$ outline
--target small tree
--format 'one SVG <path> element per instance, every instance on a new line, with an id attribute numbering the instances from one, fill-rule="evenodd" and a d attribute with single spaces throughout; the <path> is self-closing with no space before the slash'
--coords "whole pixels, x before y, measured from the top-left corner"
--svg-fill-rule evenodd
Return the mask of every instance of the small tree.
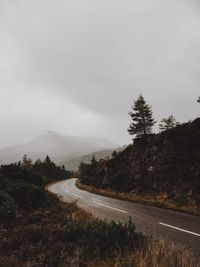
<path id="1" fill-rule="evenodd" d="M 147 104 L 142 95 L 141 94 L 135 102 L 134 100 L 134 106 L 132 106 L 132 110 L 134 111 L 129 112 L 130 117 L 131 115 L 132 122 L 129 127 L 128 131 L 130 135 L 136 135 L 136 137 L 146 136 L 146 135 L 151 133 L 152 132 L 152 128 L 156 122 L 153 117 L 153 113 L 151 107 Z"/>
<path id="2" fill-rule="evenodd" d="M 42 163 L 40 158 L 36 160 L 35 163 L 36 166 L 41 166 Z"/>
<path id="3" fill-rule="evenodd" d="M 28 155 L 24 155 L 22 161 L 22 166 L 24 169 L 28 169 L 28 170 L 32 168 L 32 160 L 31 159 L 26 156 Z"/>
<path id="4" fill-rule="evenodd" d="M 112 154 L 112 156 L 114 159 L 117 155 L 117 152 L 114 150 Z"/>
<path id="5" fill-rule="evenodd" d="M 94 154 L 93 155 L 93 156 L 91 160 L 91 164 L 92 166 L 96 166 L 97 162 L 97 161 Z"/>
<path id="6" fill-rule="evenodd" d="M 178 125 L 178 123 L 173 115 L 171 115 L 167 118 L 162 119 L 160 124 L 159 125 L 159 129 L 162 131 L 168 130 Z"/>
<path id="7" fill-rule="evenodd" d="M 47 155 L 45 159 L 45 164 L 50 165 L 52 162 L 49 156 Z"/>
<path id="8" fill-rule="evenodd" d="M 199 104 L 200 102 L 200 96 L 197 101 Z"/>

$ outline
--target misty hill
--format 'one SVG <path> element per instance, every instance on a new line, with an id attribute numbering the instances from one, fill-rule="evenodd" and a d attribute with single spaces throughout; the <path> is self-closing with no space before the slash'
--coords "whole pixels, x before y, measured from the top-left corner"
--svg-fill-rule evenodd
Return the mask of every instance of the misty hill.
<path id="1" fill-rule="evenodd" d="M 62 162 L 66 167 L 67 169 L 72 170 L 78 170 L 78 168 L 81 162 L 88 164 L 90 163 L 94 155 L 96 159 L 96 160 L 105 159 L 106 159 L 110 158 L 114 150 L 113 149 L 109 149 L 107 150 L 98 151 L 93 153 L 92 153 L 68 160 L 64 162 Z M 125 146 L 115 149 L 116 152 L 119 152 L 125 149 L 127 147 Z"/>
<path id="2" fill-rule="evenodd" d="M 52 160 L 59 164 L 70 159 L 78 157 L 98 151 L 111 149 L 113 150 L 117 145 L 105 139 L 69 136 L 62 135 L 54 132 L 49 131 L 45 134 L 40 136 L 34 140 L 28 143 L 6 148 L 0 150 L 0 163 L 10 163 L 15 162 L 21 160 L 23 155 L 25 154 L 29 157 L 35 160 L 39 158 L 43 159 L 47 154 L 52 158 Z"/>

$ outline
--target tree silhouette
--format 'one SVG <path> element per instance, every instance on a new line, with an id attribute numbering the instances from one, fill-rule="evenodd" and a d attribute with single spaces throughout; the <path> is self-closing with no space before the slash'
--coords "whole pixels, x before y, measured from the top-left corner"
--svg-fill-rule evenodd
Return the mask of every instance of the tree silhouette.
<path id="1" fill-rule="evenodd" d="M 134 111 L 129 112 L 130 117 L 131 115 L 132 122 L 129 127 L 128 131 L 130 135 L 134 135 L 137 137 L 146 136 L 146 135 L 151 133 L 152 132 L 152 128 L 156 122 L 153 117 L 153 113 L 151 107 L 147 104 L 142 95 L 141 94 L 135 102 L 134 100 L 134 106 L 132 106 L 132 110 Z"/>
<path id="2" fill-rule="evenodd" d="M 31 159 L 26 156 L 28 155 L 24 155 L 22 161 L 22 167 L 25 169 L 31 169 L 32 165 L 32 160 Z"/>
<path id="3" fill-rule="evenodd" d="M 114 159 L 117 155 L 117 152 L 114 150 L 112 154 L 112 156 Z"/>
<path id="4" fill-rule="evenodd" d="M 94 154 L 93 153 L 92 161 L 91 159 L 91 164 L 92 166 L 96 166 L 97 162 L 97 161 Z"/>
<path id="5" fill-rule="evenodd" d="M 175 117 L 172 115 L 171 115 L 167 118 L 162 119 L 160 124 L 159 125 L 159 129 L 162 131 L 168 130 L 178 125 L 180 123 L 176 122 L 176 121 Z"/>
<path id="6" fill-rule="evenodd" d="M 49 156 L 47 155 L 45 159 L 45 163 L 48 165 L 50 165 L 52 162 Z"/>

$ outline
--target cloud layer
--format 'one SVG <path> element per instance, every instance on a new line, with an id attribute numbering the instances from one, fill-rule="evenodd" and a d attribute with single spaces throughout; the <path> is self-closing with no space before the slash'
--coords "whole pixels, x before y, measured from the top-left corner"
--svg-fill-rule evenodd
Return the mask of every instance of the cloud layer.
<path id="1" fill-rule="evenodd" d="M 166 0 L 162 1 L 156 0 L 64 0 L 56 1 L 50 0 L 20 1 L 8 0 L 0 0 L 0 117 L 2 128 L 0 135 L 0 147 L 27 140 L 47 129 L 74 135 L 103 136 L 121 144 L 129 140 L 126 130 L 129 123 L 128 112 L 133 99 L 141 92 L 153 107 L 157 121 L 173 113 L 181 121 L 192 119 L 199 114 L 199 105 L 195 103 L 199 93 L 200 77 L 199 73 L 200 55 L 200 6 L 197 0 Z"/>

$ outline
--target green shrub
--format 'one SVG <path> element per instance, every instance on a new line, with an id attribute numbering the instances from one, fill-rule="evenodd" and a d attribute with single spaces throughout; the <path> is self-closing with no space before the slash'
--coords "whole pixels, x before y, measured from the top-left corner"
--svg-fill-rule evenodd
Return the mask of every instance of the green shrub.
<path id="1" fill-rule="evenodd" d="M 45 191 L 39 187 L 37 186 L 26 183 L 16 183 L 9 188 L 9 193 L 21 207 L 26 208 L 36 208 L 46 206 L 48 202 L 47 195 Z"/>
<path id="2" fill-rule="evenodd" d="M 13 198 L 5 192 L 4 191 L 0 191 L 0 221 L 5 220 L 11 219 L 15 218 L 16 212 L 16 206 Z"/>
<path id="3" fill-rule="evenodd" d="M 18 183 L 27 183 L 32 184 L 36 186 L 42 187 L 43 185 L 43 180 L 41 176 L 37 174 L 35 174 L 30 171 L 23 169 L 18 166 L 14 164 L 9 164 L 11 165 L 4 165 L 0 167 L 0 188 L 3 188 L 4 191 L 7 191 L 9 187 L 13 184 Z"/>
<path id="4" fill-rule="evenodd" d="M 87 222 L 78 220 L 70 219 L 64 227 L 64 233 L 63 235 L 64 241 L 72 242 L 73 243 L 77 243 L 90 255 L 96 256 L 107 257 L 112 255 L 113 251 L 118 250 L 123 253 L 125 248 L 127 250 L 129 249 L 133 250 L 138 248 L 145 243 L 145 239 L 143 235 L 135 232 L 135 226 L 130 219 L 128 224 L 117 223 L 113 222 L 109 222 L 97 219 Z"/>

